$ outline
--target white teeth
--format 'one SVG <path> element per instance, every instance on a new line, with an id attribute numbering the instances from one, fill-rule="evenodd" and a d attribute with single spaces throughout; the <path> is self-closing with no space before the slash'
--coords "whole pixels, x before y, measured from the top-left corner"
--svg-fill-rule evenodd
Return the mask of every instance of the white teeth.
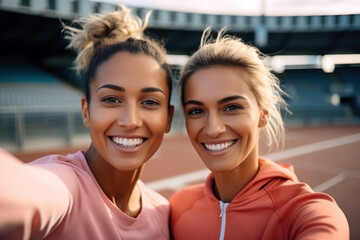
<path id="1" fill-rule="evenodd" d="M 138 146 L 138 145 L 142 144 L 143 140 L 144 139 L 138 138 L 131 138 L 133 139 L 127 138 L 117 137 L 113 137 L 112 140 L 117 144 L 124 147 L 128 147 L 129 148 Z"/>
<path id="2" fill-rule="evenodd" d="M 204 144 L 205 148 L 211 151 L 221 151 L 228 148 L 235 143 L 234 139 L 233 141 L 225 142 L 227 143 L 215 144 Z"/>

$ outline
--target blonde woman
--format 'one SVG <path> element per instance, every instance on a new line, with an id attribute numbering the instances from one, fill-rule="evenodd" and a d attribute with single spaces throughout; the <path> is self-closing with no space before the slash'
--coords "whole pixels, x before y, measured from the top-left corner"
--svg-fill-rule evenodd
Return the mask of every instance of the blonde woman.
<path id="1" fill-rule="evenodd" d="M 0 180 L 0 239 L 7 239 L 169 239 L 168 221 L 169 217 L 169 208 L 168 201 L 158 194 L 146 188 L 139 178 L 145 163 L 158 149 L 165 133 L 169 131 L 173 114 L 173 106 L 169 105 L 172 85 L 169 67 L 165 60 L 165 51 L 163 47 L 143 34 L 147 23 L 130 14 L 130 10 L 123 6 L 122 10 L 104 14 L 92 15 L 75 21 L 79 28 L 65 27 L 66 36 L 70 41 L 69 47 L 77 50 L 76 68 L 84 76 L 86 97 L 81 100 L 82 117 L 84 125 L 89 128 L 92 142 L 88 149 L 64 156 L 56 155 L 46 156 L 27 165 L 22 164 L 3 152 L 1 154 Z"/>
<path id="2" fill-rule="evenodd" d="M 265 239 L 269 240 L 294 239 L 349 239 L 348 223 L 343 213 L 331 197 L 323 193 L 315 193 L 307 184 L 299 182 L 291 166 L 277 163 L 259 156 L 259 141 L 261 137 L 270 145 L 280 145 L 284 137 L 284 126 L 280 112 L 281 107 L 287 109 L 278 80 L 265 65 L 262 56 L 256 48 L 243 43 L 241 39 L 225 35 L 223 29 L 215 40 L 209 38 L 210 29 L 206 29 L 203 35 L 200 49 L 189 59 L 180 76 L 181 102 L 185 117 L 187 132 L 193 146 L 206 166 L 211 172 L 204 183 L 188 187 L 174 194 L 170 200 L 172 233 L 175 240 L 208 239 L 237 239 L 256 240 Z"/>

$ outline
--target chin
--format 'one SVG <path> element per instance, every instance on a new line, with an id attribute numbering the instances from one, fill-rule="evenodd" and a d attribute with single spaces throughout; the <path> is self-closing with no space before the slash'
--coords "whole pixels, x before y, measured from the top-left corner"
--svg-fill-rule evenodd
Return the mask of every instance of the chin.
<path id="1" fill-rule="evenodd" d="M 219 172 L 219 173 L 224 172 L 229 172 L 236 167 L 232 166 L 231 166 L 219 163 L 207 163 L 209 164 L 204 163 L 208 169 L 212 172 L 216 173 Z"/>

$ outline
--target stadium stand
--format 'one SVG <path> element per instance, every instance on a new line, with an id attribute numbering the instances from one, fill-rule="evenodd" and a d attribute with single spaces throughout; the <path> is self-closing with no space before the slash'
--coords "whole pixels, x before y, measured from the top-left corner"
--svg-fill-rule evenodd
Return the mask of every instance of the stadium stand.
<path id="1" fill-rule="evenodd" d="M 278 77 L 282 80 L 284 90 L 291 96 L 287 100 L 293 116 L 288 116 L 288 123 L 295 123 L 305 124 L 314 123 L 331 123 L 345 121 L 350 117 L 349 115 L 352 109 L 345 105 L 341 104 L 335 104 L 331 102 L 331 97 L 333 93 L 330 92 L 330 88 L 333 84 L 333 80 L 328 73 L 324 73 L 322 69 L 294 69 L 290 70 L 287 70 Z"/>
<path id="2" fill-rule="evenodd" d="M 76 88 L 37 68 L 30 65 L 2 64 L 0 67 L 0 116 L 1 126 L 0 145 L 9 148 L 24 148 L 34 145 L 37 139 L 40 141 L 48 137 L 57 139 L 56 144 L 66 144 L 70 144 L 73 135 L 86 133 L 86 129 L 83 126 L 80 111 L 80 100 L 82 93 Z"/>
<path id="3" fill-rule="evenodd" d="M 56 144 L 72 145 L 79 142 L 87 132 L 82 125 L 79 100 L 81 96 L 80 89 L 83 82 L 72 72 L 71 65 L 75 55 L 66 48 L 67 43 L 61 34 L 62 26 L 61 22 L 67 23 L 76 17 L 117 9 L 117 5 L 109 3 L 84 0 L 40 0 L 36 1 L 2 0 L 0 4 L 0 23 L 2 27 L 0 34 L 0 145 L 8 149 L 23 150 L 37 144 L 36 139 L 52 138 Z M 260 51 L 270 56 L 283 55 L 302 55 L 323 56 L 327 54 L 339 54 L 360 53 L 360 46 L 358 42 L 360 35 L 360 14 L 317 16 L 258 16 L 224 15 L 172 11 L 134 7 L 133 11 L 141 18 L 151 9 L 150 28 L 146 31 L 150 35 L 163 40 L 170 54 L 189 55 L 197 49 L 204 26 L 211 26 L 215 31 L 226 26 L 230 33 L 240 37 L 247 43 L 258 45 Z M 320 66 L 302 66 L 302 68 L 291 69 L 285 68 L 283 73 L 278 75 L 284 88 L 291 96 L 287 99 L 292 115 L 286 115 L 287 124 L 349 124 L 360 123 L 359 66 L 335 66 L 334 73 L 325 73 Z M 176 108 L 172 131 L 173 134 L 185 134 L 183 118 L 179 106 L 179 96 L 174 88 L 172 101 Z M 258 44 L 257 29 L 260 23 L 266 29 L 265 44 Z M 175 65 L 173 68 L 176 82 L 181 66 Z"/>
<path id="4" fill-rule="evenodd" d="M 338 77 L 340 84 L 344 89 L 345 87 L 345 91 L 340 92 L 340 96 L 343 101 L 344 102 L 351 105 L 354 110 L 354 114 L 357 116 L 360 116 L 360 67 L 358 66 L 356 67 L 342 67 L 336 68 L 334 74 Z"/>

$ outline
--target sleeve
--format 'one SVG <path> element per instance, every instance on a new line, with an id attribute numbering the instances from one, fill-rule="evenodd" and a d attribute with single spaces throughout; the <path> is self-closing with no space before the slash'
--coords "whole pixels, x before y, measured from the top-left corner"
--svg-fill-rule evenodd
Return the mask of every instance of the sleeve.
<path id="1" fill-rule="evenodd" d="M 58 176 L 48 169 L 24 164 L 13 156 L 1 149 L 0 150 L 0 239 L 41 239 L 47 236 L 52 230 L 58 226 L 71 207 L 72 200 L 70 192 L 66 185 Z M 64 167 L 54 166 L 59 173 L 69 175 L 70 171 Z"/>
<path id="2" fill-rule="evenodd" d="M 302 240 L 313 240 L 317 239 L 338 240 L 349 240 L 349 228 L 347 220 L 344 214 L 333 199 L 328 195 L 321 193 L 312 193 L 312 199 L 300 204 L 295 218 L 293 222 L 292 235 L 291 239 Z"/>

